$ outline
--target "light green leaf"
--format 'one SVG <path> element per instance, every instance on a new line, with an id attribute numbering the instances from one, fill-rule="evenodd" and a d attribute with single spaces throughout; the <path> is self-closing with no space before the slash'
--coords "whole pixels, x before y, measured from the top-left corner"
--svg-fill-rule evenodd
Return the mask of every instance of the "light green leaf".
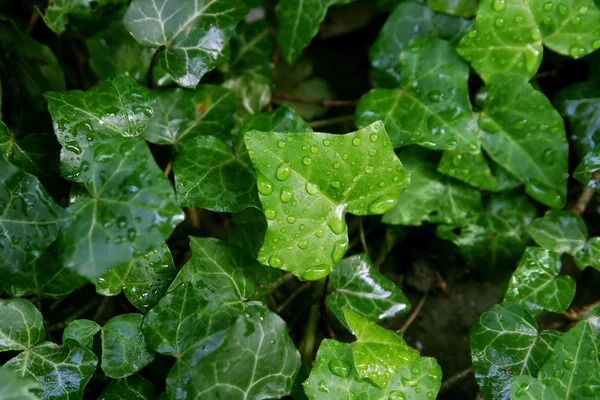
<path id="1" fill-rule="evenodd" d="M 394 317 L 409 311 L 411 304 L 400 288 L 374 268 L 372 263 L 367 254 L 359 254 L 342 260 L 338 263 L 329 278 L 329 292 L 327 296 L 327 304 L 336 317 L 343 323 L 345 323 L 343 308 L 348 309 L 372 321 L 377 322 Z"/>
<path id="2" fill-rule="evenodd" d="M 514 303 L 497 304 L 482 314 L 470 330 L 471 352 L 475 377 L 482 392 L 487 399 L 497 399 L 508 400 L 509 396 L 511 376 L 529 375 L 535 377 L 551 354 L 552 346 L 561 334 L 554 331 L 545 331 L 539 334 L 537 323 L 531 314 L 522 306 Z"/>
<path id="3" fill-rule="evenodd" d="M 98 398 L 98 400 L 154 400 L 154 385 L 150 382 L 146 380 L 138 374 L 119 380 L 111 382 L 102 392 Z"/>
<path id="4" fill-rule="evenodd" d="M 95 146 L 85 153 L 82 164 L 80 177 L 92 197 L 82 197 L 68 208 L 73 221 L 70 226 L 62 231 L 58 244 L 63 265 L 73 269 L 93 282 L 102 276 L 110 269 L 135 257 L 151 251 L 164 242 L 178 223 L 182 221 L 183 214 L 175 202 L 173 190 L 170 183 L 156 164 L 145 142 L 140 138 L 113 138 Z"/>
<path id="5" fill-rule="evenodd" d="M 150 252 L 115 267 L 110 270 L 96 282 L 96 291 L 103 296 L 116 296 L 123 291 L 130 302 L 142 312 L 146 312 L 163 297 L 169 286 L 177 274 L 177 269 L 174 264 L 171 253 L 167 245 L 163 244 Z"/>
<path id="6" fill-rule="evenodd" d="M 134 0 L 129 6 L 123 20 L 125 26 L 139 43 L 146 47 L 163 48 L 159 58 L 159 63 L 178 85 L 188 88 L 196 87 L 203 75 L 214 68 L 235 27 L 248 10 L 245 3 L 233 0 Z"/>
<path id="7" fill-rule="evenodd" d="M 97 365 L 97 358 L 92 351 L 77 345 L 65 345 L 61 346 L 49 342 L 45 342 L 25 351 L 8 361 L 3 367 L 17 372 L 20 376 L 32 378 L 41 385 L 41 389 L 34 389 L 33 392 L 43 400 L 58 400 L 81 399 L 86 385 L 92 377 Z"/>
<path id="8" fill-rule="evenodd" d="M 223 398 L 234 400 L 280 398 L 290 394 L 297 373 L 300 367 L 300 356 L 288 334 L 285 322 L 264 306 L 255 304 L 249 306 L 244 314 L 239 317 L 229 331 L 221 346 L 208 356 L 194 369 L 190 392 L 192 399 Z"/>
<path id="9" fill-rule="evenodd" d="M 435 153 L 415 146 L 411 146 L 398 153 L 398 157 L 402 160 L 404 168 L 410 173 L 411 181 L 407 189 L 400 195 L 398 203 L 393 209 L 384 215 L 382 221 L 387 224 L 398 225 L 420 225 L 425 222 L 455 224 L 461 223 L 471 216 L 479 213 L 481 209 L 481 195 L 479 191 L 440 174 L 435 167 L 438 157 Z"/>
<path id="10" fill-rule="evenodd" d="M 474 16 L 477 11 L 478 7 L 478 2 L 474 0 L 430 0 L 429 5 L 432 10 L 452 15 L 459 16 L 465 18 L 470 18 Z"/>
<path id="11" fill-rule="evenodd" d="M 293 110 L 287 107 L 283 106 L 271 112 L 249 115 L 243 120 L 239 131 L 240 136 L 253 130 L 265 132 L 295 132 L 297 133 L 312 132 L 312 128 L 302 119 L 302 117 Z"/>
<path id="12" fill-rule="evenodd" d="M 427 6 L 410 1 L 406 1 L 397 6 L 386 21 L 369 52 L 369 56 L 372 65 L 379 75 L 379 80 L 387 87 L 395 87 L 399 84 L 402 74 L 399 67 L 398 60 L 403 48 L 414 38 L 424 36 L 431 36 L 450 41 L 453 44 L 457 43 L 471 26 L 471 21 L 434 12 Z"/>
<path id="13" fill-rule="evenodd" d="M 381 327 L 347 308 L 343 310 L 345 321 L 353 334 L 357 339 L 354 345 L 353 352 L 354 363 L 359 377 L 369 379 L 382 389 L 386 388 L 393 374 L 397 373 L 400 369 L 406 367 L 420 356 L 418 351 L 409 347 L 403 339 L 396 333 Z"/>
<path id="14" fill-rule="evenodd" d="M 99 0 L 95 1 L 77 0 L 50 0 L 48 5 L 42 17 L 47 26 L 54 32 L 59 35 L 64 33 L 69 22 L 69 16 L 84 22 L 98 20 L 113 12 L 122 8 L 128 2 L 125 0 Z"/>
<path id="15" fill-rule="evenodd" d="M 153 112 L 154 99 L 149 90 L 141 86 L 131 78 L 123 76 L 103 80 L 95 87 L 86 91 L 75 90 L 64 93 L 49 92 L 45 94 L 48 104 L 48 108 L 52 116 L 55 133 L 62 147 L 61 154 L 61 172 L 67 179 L 80 181 L 81 163 L 88 149 L 94 145 L 114 137 L 124 137 L 140 136 L 146 129 Z"/>
<path id="16" fill-rule="evenodd" d="M 600 271 L 600 237 L 593 237 L 589 239 L 581 250 L 574 254 L 574 258 L 577 265 L 580 269 L 585 269 L 587 266 L 591 266 L 596 269 Z"/>
<path id="17" fill-rule="evenodd" d="M 43 318 L 41 314 L 35 306 L 27 300 L 19 298 L 13 298 L 11 299 L 0 299 L 0 352 L 11 350 L 26 350 L 32 347 L 45 338 L 45 332 Z"/>
<path id="18" fill-rule="evenodd" d="M 224 87 L 229 89 L 234 92 L 238 100 L 237 112 L 241 116 L 258 113 L 264 111 L 271 101 L 271 79 L 264 76 L 253 72 L 248 72 L 229 79 L 223 83 Z"/>
<path id="19" fill-rule="evenodd" d="M 0 155 L 0 275 L 11 274 L 19 270 L 40 256 L 43 251 L 55 240 L 59 233 L 59 228 L 66 222 L 66 212 L 56 204 L 36 177 L 25 172 L 9 163 Z"/>
<path id="20" fill-rule="evenodd" d="M 509 302 L 519 303 L 529 311 L 534 316 L 540 314 L 544 309 L 553 312 L 561 313 L 567 310 L 574 297 L 576 285 L 574 280 L 569 276 L 558 276 L 561 269 L 561 263 L 559 255 L 548 250 L 537 247 L 528 247 L 525 252 L 518 267 L 512 276 L 505 296 L 504 301 Z"/>
<path id="21" fill-rule="evenodd" d="M 446 150 L 476 151 L 478 147 L 477 132 L 474 123 L 467 83 L 469 74 L 468 65 L 460 59 L 449 42 L 433 38 L 426 37 L 415 39 L 406 45 L 400 54 L 400 70 L 402 74 L 399 89 L 374 89 L 361 98 L 356 110 L 357 125 L 363 127 L 375 121 L 382 120 L 389 134 L 393 147 L 400 147 L 410 144 L 419 144 L 428 148 Z"/>
<path id="22" fill-rule="evenodd" d="M 32 392 L 39 390 L 40 384 L 34 380 L 28 377 L 26 378 L 20 376 L 15 372 L 5 368 L 0 368 L 0 382 L 3 382 L 0 386 L 0 398 L 4 400 L 39 400 L 39 397 Z"/>
<path id="23" fill-rule="evenodd" d="M 78 320 L 75 320 L 69 323 L 63 332 L 63 336 L 62 339 L 63 343 L 68 343 L 68 341 L 75 341 L 85 348 L 92 350 L 95 335 L 102 329 L 96 322 L 89 320 L 82 319 Z"/>
<path id="24" fill-rule="evenodd" d="M 251 255 L 255 258 L 258 257 L 259 252 L 262 245 L 267 228 L 267 224 L 266 219 L 263 213 L 257 209 L 253 208 L 248 208 L 232 216 L 233 229 L 227 239 L 229 243 L 245 250 L 245 252 Z"/>
<path id="25" fill-rule="evenodd" d="M 231 39 L 231 56 L 227 70 L 231 75 L 239 75 L 245 72 L 251 72 L 271 78 L 273 70 L 274 41 L 269 28 L 269 25 L 266 19 L 262 19 L 255 22 L 249 23 L 241 23 L 236 29 Z"/>
<path id="26" fill-rule="evenodd" d="M 516 74 L 501 75 L 488 85 L 488 92 L 478 124 L 482 130 L 482 145 L 491 158 L 524 183 L 527 193 L 538 201 L 551 207 L 562 207 L 566 200 L 568 168 L 568 145 L 563 120 L 544 95 L 532 87 L 525 78 Z"/>
<path id="27" fill-rule="evenodd" d="M 587 241 L 588 235 L 587 229 L 584 221 L 579 215 L 574 212 L 565 210 L 549 210 L 542 218 L 538 218 L 532 221 L 528 228 L 528 232 L 537 243 L 544 248 L 559 254 L 568 253 L 572 255 L 581 250 Z"/>
<path id="28" fill-rule="evenodd" d="M 102 369 L 107 376 L 116 379 L 127 377 L 137 372 L 150 363 L 154 358 L 154 354 L 149 347 L 142 331 L 142 324 L 143 316 L 140 314 L 122 314 L 111 319 L 105 324 L 102 330 Z"/>
<path id="29" fill-rule="evenodd" d="M 600 146 L 596 146 L 593 150 L 586 154 L 574 172 L 573 176 L 580 182 L 597 192 L 600 192 L 600 173 L 597 171 L 600 170 Z"/>
<path id="30" fill-rule="evenodd" d="M 381 214 L 391 209 L 398 201 L 398 197 L 408 184 L 409 179 L 400 162 L 394 153 L 382 123 L 378 122 L 358 131 L 344 135 L 335 135 L 323 133 L 299 133 L 253 132 L 245 134 L 245 140 L 253 164 L 257 172 L 257 184 L 263 209 L 268 220 L 268 228 L 265 241 L 258 258 L 260 262 L 291 272 L 305 280 L 317 280 L 329 274 L 337 261 L 343 257 L 348 245 L 347 228 L 344 219 L 345 211 L 358 215 Z"/>

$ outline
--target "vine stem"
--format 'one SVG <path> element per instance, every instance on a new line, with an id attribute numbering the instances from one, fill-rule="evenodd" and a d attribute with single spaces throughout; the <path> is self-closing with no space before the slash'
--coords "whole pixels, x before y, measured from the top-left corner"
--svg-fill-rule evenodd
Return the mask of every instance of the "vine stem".
<path id="1" fill-rule="evenodd" d="M 310 98 L 283 93 L 274 93 L 272 96 L 273 98 L 283 100 L 288 100 L 312 104 L 319 104 L 327 106 L 338 106 L 353 107 L 357 106 L 358 102 L 357 100 L 344 100 L 322 99 Z"/>
<path id="2" fill-rule="evenodd" d="M 585 211 L 594 194 L 594 192 L 591 188 L 587 187 L 585 187 L 583 191 L 581 193 L 573 209 L 574 212 L 580 215 L 582 215 Z"/>
<path id="3" fill-rule="evenodd" d="M 414 320 L 421 310 L 426 301 L 428 296 L 428 292 L 425 292 L 419 301 L 416 307 L 414 308 L 406 322 L 404 323 L 400 329 L 404 332 L 408 329 Z"/>
<path id="4" fill-rule="evenodd" d="M 473 371 L 472 367 L 468 367 L 470 368 L 465 369 L 446 379 L 442 384 L 439 392 L 441 393 L 448 389 L 454 385 L 461 380 L 473 373 Z"/>
<path id="5" fill-rule="evenodd" d="M 318 297 L 310 309 L 308 320 L 306 323 L 306 329 L 299 345 L 299 349 L 303 365 L 310 370 L 312 362 L 312 358 L 316 340 L 316 335 L 321 312 L 321 302 L 324 296 L 326 288 L 326 282 L 327 278 L 324 278 L 316 282 L 315 287 Z"/>
<path id="6" fill-rule="evenodd" d="M 170 175 L 172 170 L 173 164 L 172 160 L 170 160 L 165 168 L 164 172 L 164 176 L 167 177 Z"/>
<path id="7" fill-rule="evenodd" d="M 154 87 L 153 78 L 153 70 L 156 65 L 158 62 L 159 57 L 165 48 L 164 44 L 157 49 L 153 55 L 148 69 L 147 76 L 147 87 L 151 88 Z"/>

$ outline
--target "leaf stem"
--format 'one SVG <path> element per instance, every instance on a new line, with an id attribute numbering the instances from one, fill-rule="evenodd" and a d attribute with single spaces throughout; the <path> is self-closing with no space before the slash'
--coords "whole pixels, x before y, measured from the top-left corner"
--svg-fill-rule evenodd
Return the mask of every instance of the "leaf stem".
<path id="1" fill-rule="evenodd" d="M 422 296 L 417 305 L 413 310 L 406 321 L 402 326 L 400 329 L 404 332 L 408 329 L 414 320 L 421 310 L 426 301 L 428 296 L 428 292 L 425 292 Z"/>
<path id="2" fill-rule="evenodd" d="M 306 282 L 300 286 L 276 309 L 276 313 L 279 314 L 300 294 L 306 290 L 310 287 L 311 287 L 311 282 Z"/>
<path id="3" fill-rule="evenodd" d="M 359 236 L 361 243 L 363 251 L 368 257 L 369 254 L 368 247 L 366 242 L 364 230 L 363 225 L 363 218 L 359 216 Z"/>
<path id="4" fill-rule="evenodd" d="M 26 34 L 31 34 L 41 14 L 41 11 L 35 6 L 31 16 L 25 29 Z"/>
<path id="5" fill-rule="evenodd" d="M 358 100 L 344 100 L 322 99 L 310 98 L 283 93 L 275 93 L 271 96 L 276 99 L 285 100 L 295 101 L 304 103 L 315 104 L 319 104 L 327 106 L 333 106 L 354 107 L 358 104 Z"/>
<path id="6" fill-rule="evenodd" d="M 168 178 L 170 176 L 172 169 L 173 165 L 173 161 L 171 160 L 170 159 L 166 166 L 164 172 L 164 176 Z"/>
<path id="7" fill-rule="evenodd" d="M 327 277 L 316 282 L 314 286 L 317 294 L 317 299 L 313 304 L 310 309 L 308 320 L 306 323 L 306 329 L 299 345 L 299 351 L 301 355 L 302 363 L 309 371 L 312 365 L 312 361 L 316 339 L 316 335 L 321 312 L 321 302 L 325 294 Z"/>
<path id="8" fill-rule="evenodd" d="M 472 367 L 470 367 L 465 369 L 446 379 L 442 384 L 439 392 L 441 393 L 446 390 L 447 390 L 461 380 L 473 373 L 473 371 Z"/>
<path id="9" fill-rule="evenodd" d="M 573 209 L 574 212 L 580 215 L 582 215 L 585 211 L 594 194 L 594 192 L 591 188 L 587 187 L 585 187 L 583 191 L 581 193 Z"/>
<path id="10" fill-rule="evenodd" d="M 325 126 L 335 125 L 335 124 L 354 121 L 354 115 L 344 115 L 346 116 L 335 117 L 327 119 L 320 120 L 314 121 L 307 123 L 313 128 L 317 128 Z"/>
<path id="11" fill-rule="evenodd" d="M 149 88 L 153 88 L 154 86 L 153 74 L 153 70 L 156 65 L 158 62 L 159 57 L 165 48 L 164 44 L 163 46 L 162 44 L 155 52 L 152 57 L 148 70 L 146 80 L 148 89 Z"/>

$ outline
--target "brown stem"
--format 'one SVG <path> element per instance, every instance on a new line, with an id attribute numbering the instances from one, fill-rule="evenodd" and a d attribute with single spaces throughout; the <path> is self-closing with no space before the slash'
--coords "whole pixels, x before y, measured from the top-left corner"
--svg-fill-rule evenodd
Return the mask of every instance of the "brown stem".
<path id="1" fill-rule="evenodd" d="M 164 172 L 164 176 L 167 177 L 170 175 L 172 170 L 173 164 L 172 160 L 170 160 L 165 168 Z"/>
<path id="2" fill-rule="evenodd" d="M 587 311 L 598 306 L 600 306 L 600 300 L 599 300 L 592 303 L 582 307 L 582 308 L 577 311 L 573 310 L 572 308 L 562 314 L 568 319 L 574 321 L 578 321 L 582 319 L 585 315 Z"/>
<path id="3" fill-rule="evenodd" d="M 362 217 L 359 217 L 359 236 L 361 243 L 363 251 L 368 256 L 369 254 L 368 247 L 366 242 L 364 230 L 363 225 L 363 221 Z"/>
<path id="4" fill-rule="evenodd" d="M 581 215 L 584 213 L 588 205 L 594 194 L 594 191 L 588 187 L 585 187 L 583 191 L 581 193 L 574 207 L 573 206 L 573 211 L 578 214 Z"/>
<path id="5" fill-rule="evenodd" d="M 200 229 L 200 220 L 201 222 L 200 215 L 200 210 L 196 208 L 187 208 L 188 214 L 189 217 L 192 225 L 196 230 Z"/>
<path id="6" fill-rule="evenodd" d="M 36 6 L 33 11 L 31 16 L 25 29 L 25 32 L 29 34 L 34 30 L 35 25 L 39 19 L 41 12 Z"/>
<path id="7" fill-rule="evenodd" d="M 473 373 L 473 371 L 472 367 L 469 367 L 446 379 L 442 384 L 440 389 L 440 393 L 448 389 L 457 383 L 461 380 Z"/>
<path id="8" fill-rule="evenodd" d="M 158 62 L 159 57 L 165 48 L 164 44 L 157 49 L 153 55 L 152 59 L 147 72 L 147 87 L 152 88 L 154 87 L 153 72 L 154 67 L 155 67 Z"/>
<path id="9" fill-rule="evenodd" d="M 406 321 L 402 326 L 401 329 L 404 333 L 407 330 L 414 320 L 419 313 L 426 301 L 429 293 L 425 292 L 419 301 L 416 307 L 415 307 Z"/>
<path id="10" fill-rule="evenodd" d="M 275 93 L 271 96 L 276 99 L 296 101 L 305 103 L 326 105 L 327 106 L 346 106 L 353 107 L 358 104 L 358 100 L 343 100 L 321 99 L 310 98 L 288 94 L 282 93 Z"/>

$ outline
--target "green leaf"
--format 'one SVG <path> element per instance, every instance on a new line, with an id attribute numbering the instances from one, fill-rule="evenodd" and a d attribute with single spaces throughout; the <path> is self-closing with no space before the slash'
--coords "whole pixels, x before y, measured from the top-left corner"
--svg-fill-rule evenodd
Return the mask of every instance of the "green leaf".
<path id="1" fill-rule="evenodd" d="M 441 173 L 461 181 L 471 186 L 484 190 L 495 191 L 499 191 L 499 184 L 493 175 L 488 161 L 480 149 L 474 153 L 457 151 L 444 151 L 437 169 Z"/>
<path id="2" fill-rule="evenodd" d="M 233 400 L 250 398 L 256 399 L 280 398 L 291 393 L 293 383 L 300 366 L 300 356 L 288 334 L 285 322 L 263 305 L 250 305 L 244 314 L 239 317 L 229 331 L 221 346 L 208 356 L 194 370 L 191 385 L 192 398 L 225 398 Z"/>
<path id="3" fill-rule="evenodd" d="M 89 320 L 80 319 L 82 320 L 75 320 L 69 323 L 63 332 L 62 340 L 64 344 L 71 340 L 78 343 L 85 348 L 92 350 L 95 335 L 102 329 L 96 322 Z"/>
<path id="4" fill-rule="evenodd" d="M 437 11 L 448 14 L 458 16 L 465 18 L 470 18 L 474 16 L 477 11 L 478 7 L 478 2 L 474 0 L 430 0 L 429 5 L 432 10 Z"/>
<path id="5" fill-rule="evenodd" d="M 468 60 L 479 75 L 487 82 L 497 74 L 508 72 L 518 73 L 528 80 L 535 74 L 541 62 L 543 50 L 542 43 L 555 52 L 577 58 L 590 53 L 600 47 L 600 42 L 593 32 L 600 23 L 600 10 L 588 1 L 571 0 L 557 4 L 543 0 L 495 0 L 482 3 L 478 11 L 475 25 L 458 46 L 458 52 Z"/>
<path id="6" fill-rule="evenodd" d="M 487 273 L 492 273 L 506 268 L 513 263 L 517 262 L 527 245 L 529 238 L 526 228 L 537 213 L 535 205 L 525 196 L 514 193 L 506 192 L 490 196 L 484 204 L 484 209 L 482 213 L 462 222 L 455 223 L 451 225 L 438 225 L 437 233 L 440 238 L 452 241 L 456 244 L 464 257 L 481 271 Z"/>
<path id="7" fill-rule="evenodd" d="M 384 215 L 382 221 L 387 224 L 398 225 L 420 225 L 426 222 L 435 223 L 458 224 L 481 211 L 481 195 L 479 191 L 440 174 L 435 168 L 438 158 L 436 153 L 415 146 L 411 146 L 398 153 L 405 169 L 410 173 L 411 181 L 407 189 L 401 194 L 397 205 L 390 211 Z"/>
<path id="8" fill-rule="evenodd" d="M 545 309 L 552 312 L 562 313 L 567 310 L 575 295 L 575 281 L 569 276 L 558 276 L 561 269 L 560 255 L 538 247 L 528 247 L 525 252 L 518 267 L 512 276 L 505 296 L 504 301 L 509 302 L 519 303 L 529 311 L 534 316 L 539 314 Z"/>
<path id="9" fill-rule="evenodd" d="M 111 382 L 102 392 L 98 398 L 98 400 L 154 400 L 154 385 L 150 382 L 146 380 L 138 374 L 119 380 Z"/>
<path id="10" fill-rule="evenodd" d="M 553 343 L 559 338 L 560 334 L 554 331 L 545 331 L 538 334 L 538 325 L 534 318 L 523 306 L 512 303 L 497 304 L 482 314 L 470 330 L 471 353 L 475 377 L 482 392 L 487 399 L 509 399 L 511 376 L 528 375 L 535 377 L 551 354 Z"/>
<path id="11" fill-rule="evenodd" d="M 511 400 L 522 399 L 543 399 L 587 400 L 597 399 L 600 392 L 600 377 L 596 374 L 600 369 L 600 363 L 598 359 L 598 349 L 593 339 L 594 328 L 588 320 L 582 320 L 577 325 L 562 336 L 553 346 L 551 351 L 552 355 L 540 371 L 536 380 L 534 376 L 523 376 L 511 378 Z"/>
<path id="12" fill-rule="evenodd" d="M 16 272 L 40 256 L 43 251 L 55 240 L 58 235 L 60 226 L 66 221 L 66 214 L 63 209 L 58 206 L 48 194 L 37 178 L 12 165 L 0 156 L 0 274 Z"/>
<path id="13" fill-rule="evenodd" d="M 69 22 L 69 16 L 79 19 L 83 21 L 96 20 L 100 19 L 107 14 L 120 8 L 127 3 L 125 0 L 99 0 L 95 1 L 77 0 L 50 0 L 42 18 L 46 24 L 51 30 L 59 35 L 64 33 Z"/>
<path id="14" fill-rule="evenodd" d="M 348 212 L 358 215 L 381 214 L 391 209 L 398 201 L 398 197 L 408 184 L 409 178 L 393 151 L 382 123 L 378 122 L 358 131 L 344 135 L 336 135 L 321 133 L 299 133 L 253 132 L 245 134 L 245 141 L 253 164 L 257 172 L 257 183 L 259 194 L 268 223 L 266 238 L 258 258 L 260 262 L 288 271 L 305 280 L 317 280 L 329 274 L 337 261 L 342 258 L 348 246 L 347 230 L 343 213 Z"/>
<path id="15" fill-rule="evenodd" d="M 482 145 L 491 158 L 524 183 L 527 193 L 538 201 L 551 207 L 561 207 L 565 204 L 568 172 L 568 145 L 563 120 L 544 95 L 532 87 L 524 77 L 515 74 L 501 75 L 488 84 L 488 92 L 478 124 L 482 130 Z"/>
<path id="16" fill-rule="evenodd" d="M 600 192 L 600 174 L 596 171 L 600 170 L 600 146 L 596 146 L 593 150 L 586 154 L 574 172 L 573 176 L 580 182 L 597 192 Z"/>
<path id="17" fill-rule="evenodd" d="M 0 352 L 11 350 L 26 350 L 32 347 L 45 338 L 45 332 L 42 315 L 34 305 L 25 299 L 16 298 L 10 299 L 0 299 Z"/>
<path id="18" fill-rule="evenodd" d="M 415 400 L 435 399 L 441 385 L 442 371 L 435 359 L 420 357 L 393 375 L 387 387 L 383 390 L 368 380 L 362 379 L 358 376 L 354 365 L 353 352 L 354 344 L 347 344 L 328 339 L 322 341 L 315 359 L 315 363 L 309 377 L 303 384 L 306 396 L 311 400 L 362 398 L 373 400 L 396 400 L 400 399 Z"/>
<path id="19" fill-rule="evenodd" d="M 159 59 L 160 64 L 178 85 L 188 88 L 196 87 L 203 75 L 214 68 L 235 27 L 248 10 L 244 2 L 236 0 L 215 0 L 211 1 L 183 0 L 134 0 L 129 6 L 123 20 L 125 26 L 139 43 L 147 47 L 162 48 Z"/>
<path id="20" fill-rule="evenodd" d="M 361 98 L 356 110 L 357 125 L 362 127 L 381 119 L 389 132 L 391 142 L 394 147 L 400 147 L 410 144 L 419 144 L 431 149 L 473 151 L 477 150 L 478 144 L 467 84 L 469 73 L 468 65 L 460 59 L 449 42 L 433 38 L 424 37 L 415 39 L 406 45 L 400 54 L 400 69 L 402 76 L 399 89 L 374 89 Z"/>
<path id="21" fill-rule="evenodd" d="M 233 228 L 227 240 L 231 244 L 244 249 L 246 253 L 250 254 L 255 258 L 258 256 L 267 228 L 266 218 L 262 212 L 254 208 L 248 208 L 232 216 L 232 220 Z"/>
<path id="22" fill-rule="evenodd" d="M 170 250 L 165 243 L 142 256 L 136 257 L 110 270 L 96 282 L 96 291 L 103 296 L 116 296 L 123 291 L 130 302 L 142 312 L 146 312 L 162 298 L 177 273 Z"/>
<path id="23" fill-rule="evenodd" d="M 86 91 L 75 90 L 64 93 L 57 93 L 53 92 L 44 94 L 48 101 L 48 108 L 52 116 L 55 134 L 62 146 L 61 155 L 61 172 L 66 179 L 84 181 L 80 177 L 82 161 L 86 154 L 88 149 L 94 145 L 115 137 L 124 137 L 140 136 L 147 128 L 152 115 L 155 100 L 149 90 L 141 86 L 131 78 L 123 76 L 118 76 L 114 78 L 103 80 L 95 87 Z"/>
<path id="24" fill-rule="evenodd" d="M 596 269 L 600 271 L 600 237 L 593 237 L 589 239 L 581 250 L 574 254 L 574 258 L 577 265 L 582 270 L 588 266 L 591 266 Z"/>
<path id="25" fill-rule="evenodd" d="M 239 130 L 239 134 L 242 135 L 253 130 L 265 132 L 294 132 L 298 133 L 313 132 L 312 128 L 302 119 L 302 117 L 293 110 L 287 107 L 283 106 L 271 112 L 249 115 L 243 120 Z"/>
<path id="26" fill-rule="evenodd" d="M 382 389 L 386 388 L 393 374 L 397 373 L 400 369 L 406 367 L 419 357 L 419 352 L 409 347 L 403 339 L 396 333 L 381 327 L 347 308 L 343 310 L 345 321 L 353 334 L 357 339 L 354 345 L 353 352 L 354 363 L 359 377 L 369 379 Z"/>
<path id="27" fill-rule="evenodd" d="M 573 150 L 580 160 L 583 157 L 595 148 L 597 144 L 600 144 L 599 124 L 600 118 L 600 88 L 587 81 L 586 83 L 578 83 L 567 87 L 560 91 L 555 98 L 553 104 L 566 121 L 570 138 L 570 142 Z"/>
<path id="28" fill-rule="evenodd" d="M 41 389 L 34 389 L 34 393 L 44 400 L 58 400 L 81 399 L 86 385 L 94 373 L 97 363 L 97 358 L 92 351 L 77 345 L 65 345 L 61 346 L 47 341 L 39 345 L 24 351 L 4 364 L 4 368 L 15 371 L 22 377 L 32 378 L 41 385 Z"/>
<path id="29" fill-rule="evenodd" d="M 238 26 L 231 39 L 231 57 L 228 66 L 228 73 L 235 75 L 239 75 L 245 72 L 251 72 L 271 78 L 273 70 L 274 41 L 269 28 L 269 24 L 265 18 L 252 23 L 243 23 Z"/>
<path id="30" fill-rule="evenodd" d="M 82 197 L 68 208 L 72 219 L 71 225 L 62 231 L 58 244 L 63 265 L 73 269 L 93 282 L 102 276 L 110 269 L 135 257 L 153 250 L 166 240 L 176 225 L 183 219 L 183 215 L 176 203 L 171 185 L 156 164 L 146 144 L 141 138 L 113 138 L 97 145 L 85 153 L 82 164 L 80 177 L 92 197 Z"/>
<path id="31" fill-rule="evenodd" d="M 107 376 L 116 379 L 127 377 L 137 372 L 147 365 L 153 360 L 155 355 L 149 348 L 146 340 L 142 331 L 142 322 L 143 316 L 140 314 L 122 314 L 111 319 L 105 324 L 102 330 L 102 369 Z"/>
<path id="32" fill-rule="evenodd" d="M 223 83 L 223 87 L 227 88 L 234 92 L 238 100 L 237 112 L 241 116 L 258 113 L 264 111 L 271 101 L 271 82 L 269 78 L 252 72 L 248 72 L 236 77 L 229 79 Z"/>
<path id="33" fill-rule="evenodd" d="M 565 210 L 549 210 L 542 218 L 538 218 L 532 221 L 528 228 L 528 232 L 537 243 L 544 248 L 559 254 L 568 253 L 572 255 L 582 249 L 586 242 L 588 237 L 587 229 L 584 221 L 579 215 L 574 212 Z"/>
<path id="34" fill-rule="evenodd" d="M 33 393 L 35 390 L 39 390 L 40 384 L 31 378 L 25 378 L 20 376 L 15 372 L 5 368 L 0 368 L 0 381 L 3 385 L 0 385 L 0 398 L 7 400 L 39 400 L 39 397 Z"/>
<path id="35" fill-rule="evenodd" d="M 471 21 L 434 12 L 427 6 L 410 1 L 402 3 L 396 7 L 383 26 L 369 53 L 372 66 L 380 75 L 383 83 L 387 86 L 396 87 L 400 82 L 401 73 L 398 63 L 398 59 L 404 47 L 414 38 L 424 36 L 431 36 L 450 41 L 454 44 L 459 41 L 472 25 Z"/>
<path id="36" fill-rule="evenodd" d="M 376 270 L 368 256 L 365 253 L 346 258 L 339 262 L 329 278 L 329 292 L 327 296 L 327 304 L 337 318 L 343 323 L 345 323 L 343 308 L 348 309 L 372 321 L 376 322 L 395 317 L 410 310 L 410 302 L 401 290 L 391 281 Z"/>

